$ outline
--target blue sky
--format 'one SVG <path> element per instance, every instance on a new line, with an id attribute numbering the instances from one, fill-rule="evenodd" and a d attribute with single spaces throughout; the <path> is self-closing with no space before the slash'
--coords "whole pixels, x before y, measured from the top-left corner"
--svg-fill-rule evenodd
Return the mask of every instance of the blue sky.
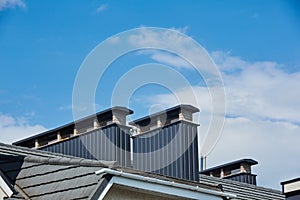
<path id="1" fill-rule="evenodd" d="M 1 69 L 0 90 L 0 127 L 1 141 L 10 142 L 45 129 L 49 129 L 73 120 L 71 105 L 73 86 L 79 67 L 88 54 L 102 41 L 120 32 L 139 27 L 159 27 L 176 29 L 193 38 L 205 48 L 218 66 L 224 80 L 227 98 L 228 117 L 221 140 L 208 158 L 208 164 L 212 165 L 243 157 L 252 157 L 258 159 L 261 164 L 258 168 L 259 180 L 263 185 L 279 188 L 278 182 L 296 176 L 299 168 L 299 160 L 297 160 L 300 150 L 295 141 L 299 141 L 300 122 L 298 99 L 300 95 L 299 87 L 300 69 L 300 4 L 296 1 L 234 1 L 176 1 L 172 0 L 160 1 L 42 1 L 0 0 L 0 65 Z M 158 52 L 144 52 L 125 55 L 113 63 L 101 81 L 96 96 L 96 108 L 100 110 L 110 106 L 111 91 L 118 79 L 134 66 L 149 62 L 154 62 L 174 65 L 175 56 Z M 136 111 L 135 117 L 146 115 L 151 104 L 158 104 L 168 107 L 175 103 L 170 91 L 156 85 L 148 85 L 136 91 L 130 100 L 130 107 Z M 204 92 L 200 105 L 205 117 L 209 110 L 209 105 L 202 79 L 191 70 L 180 66 L 173 66 L 188 79 L 192 86 Z M 282 162 L 289 163 L 290 171 L 285 172 L 279 167 L 268 173 L 266 169 L 278 163 L 278 157 L 286 157 L 286 155 L 294 156 L 295 162 L 284 158 Z M 207 127 L 207 117 L 200 118 L 203 133 Z M 261 141 L 242 145 L 246 139 Z M 178 88 L 177 94 L 187 96 L 182 88 Z M 279 173 L 276 178 L 271 173 Z"/>

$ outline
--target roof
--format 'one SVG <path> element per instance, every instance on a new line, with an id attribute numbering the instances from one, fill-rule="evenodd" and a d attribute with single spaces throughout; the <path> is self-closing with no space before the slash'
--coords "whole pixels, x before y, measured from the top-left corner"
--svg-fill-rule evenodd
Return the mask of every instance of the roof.
<path id="1" fill-rule="evenodd" d="M 97 175 L 110 174 L 115 175 L 110 182 L 115 183 L 122 186 L 131 187 L 131 191 L 133 188 L 137 189 L 151 194 L 156 193 L 168 195 L 164 197 L 176 197 L 177 200 L 181 197 L 188 199 L 231 199 L 236 198 L 236 195 L 234 194 L 223 192 L 219 186 L 205 185 L 198 182 L 190 181 L 185 181 L 180 179 L 168 178 L 164 176 L 163 180 L 161 175 L 157 175 L 150 173 L 141 172 L 139 175 L 135 169 L 129 173 L 123 169 L 118 171 L 104 168 L 96 172 Z M 141 199 L 134 195 L 130 198 Z M 158 197 L 153 198 L 158 200 Z M 100 195 L 103 197 L 105 195 Z M 178 181 L 181 180 L 181 182 Z"/>
<path id="2" fill-rule="evenodd" d="M 14 187 L 14 193 L 12 197 L 7 199 L 86 199 L 94 193 L 98 186 L 103 180 L 99 180 L 99 176 L 95 175 L 95 171 L 105 168 L 109 168 L 115 166 L 116 162 L 101 161 L 91 160 L 47 152 L 4 144 L 0 142 L 0 169 L 8 180 Z"/>
<path id="3" fill-rule="evenodd" d="M 133 110 L 129 109 L 125 107 L 119 106 L 114 106 L 114 107 L 107 109 L 92 115 L 87 116 L 81 119 L 76 121 L 76 123 L 85 122 L 85 121 L 93 119 L 96 115 L 100 121 L 107 118 L 111 117 L 112 113 L 116 111 L 126 113 L 127 115 L 129 114 L 133 114 Z M 73 129 L 75 125 L 75 122 L 71 122 L 66 124 L 50 130 L 43 132 L 27 138 L 14 142 L 13 145 L 19 145 L 25 142 L 33 141 L 37 138 L 39 138 L 58 131 L 65 129 L 71 128 L 73 133 Z"/>
<path id="4" fill-rule="evenodd" d="M 200 174 L 205 174 L 209 175 L 210 172 L 217 171 L 223 169 L 228 169 L 230 170 L 235 169 L 240 167 L 240 165 L 244 163 L 249 165 L 251 165 L 249 166 L 258 164 L 258 162 L 252 159 L 242 159 L 235 161 L 224 164 L 214 167 L 201 171 Z"/>
<path id="5" fill-rule="evenodd" d="M 212 177 L 200 174 L 200 182 L 189 181 L 137 170 L 118 166 L 116 162 L 92 160 L 32 149 L 0 143 L 0 170 L 7 181 L 12 184 L 14 195 L 7 199 L 18 199 L 91 199 L 104 189 L 113 175 L 108 174 L 104 176 L 99 176 L 94 172 L 104 169 L 111 169 L 119 171 L 121 174 L 124 172 L 132 174 L 157 179 L 155 180 L 167 181 L 171 184 L 182 184 L 217 192 L 222 190 L 226 193 L 236 194 L 238 200 L 260 199 L 261 200 L 283 200 L 284 196 L 278 191 L 234 181 Z"/>
<path id="6" fill-rule="evenodd" d="M 121 172 L 144 176 L 145 177 L 158 179 L 162 181 L 167 181 L 171 184 L 182 184 L 197 188 L 202 188 L 205 190 L 221 192 L 216 185 L 211 184 L 209 185 L 197 182 L 183 180 L 147 172 L 139 171 L 134 169 L 121 167 L 115 163 L 117 162 L 92 160 L 48 152 L 0 143 L 0 171 L 4 174 L 2 174 L 13 187 L 13 196 L 7 199 L 65 199 L 92 199 L 101 193 L 114 175 L 108 174 L 104 176 L 99 176 L 94 172 L 104 169 L 112 169 Z"/>
<path id="7" fill-rule="evenodd" d="M 187 110 L 191 112 L 191 113 L 195 113 L 200 111 L 199 109 L 193 106 L 184 104 L 181 104 L 174 107 L 158 112 L 151 115 L 146 116 L 139 119 L 133 121 L 128 124 L 133 125 L 142 125 L 146 123 L 147 124 L 150 119 L 153 118 L 158 117 L 158 116 L 166 114 L 168 116 L 178 115 L 181 110 Z"/>
<path id="8" fill-rule="evenodd" d="M 227 179 L 222 179 L 217 177 L 209 176 L 202 174 L 200 174 L 200 183 L 207 184 L 215 184 L 213 185 L 221 184 L 224 191 L 225 192 L 232 193 L 236 195 L 238 195 L 237 196 L 236 200 L 272 200 L 284 200 L 285 196 L 280 191 L 262 187 L 245 183 L 240 182 Z"/>

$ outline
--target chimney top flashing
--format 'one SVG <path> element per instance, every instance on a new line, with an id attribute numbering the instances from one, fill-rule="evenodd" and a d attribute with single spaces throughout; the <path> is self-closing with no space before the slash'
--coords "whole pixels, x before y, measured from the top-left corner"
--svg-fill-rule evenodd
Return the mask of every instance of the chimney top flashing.
<path id="1" fill-rule="evenodd" d="M 212 172 L 219 172 L 222 170 L 220 169 L 227 170 L 231 170 L 240 169 L 241 166 L 250 166 L 257 165 L 258 163 L 258 162 L 252 159 L 241 159 L 239 160 L 224 164 L 214 167 L 204 170 L 199 173 L 208 175 Z"/>
<path id="2" fill-rule="evenodd" d="M 29 144 L 36 141 L 36 140 L 49 137 L 58 133 L 56 132 L 67 133 L 77 133 L 73 135 L 79 134 L 78 133 L 78 128 L 74 126 L 78 123 L 79 127 L 87 127 L 86 131 L 90 128 L 100 127 L 101 121 L 102 123 L 104 122 L 106 126 L 108 122 L 111 121 L 111 123 L 115 123 L 123 125 L 126 125 L 126 116 L 134 113 L 133 112 L 132 110 L 125 107 L 119 106 L 114 106 L 114 107 L 101 111 L 91 115 L 85 117 L 74 122 L 71 122 L 62 126 L 55 128 L 21 140 L 12 143 L 13 145 L 22 146 L 26 145 L 24 144 Z M 97 120 L 100 124 L 96 124 Z"/>
<path id="3" fill-rule="evenodd" d="M 180 121 L 184 121 L 188 122 L 193 123 L 193 113 L 199 112 L 200 110 L 194 106 L 182 104 L 171 108 L 155 113 L 139 119 L 133 121 L 129 123 L 129 124 L 137 127 L 137 135 L 163 127 Z M 198 127 L 198 124 L 194 124 L 197 125 Z"/>
<path id="4" fill-rule="evenodd" d="M 187 113 L 191 115 L 200 111 L 201 110 L 191 105 L 183 104 L 181 104 L 174 107 L 158 112 L 144 117 L 133 121 L 128 124 L 133 125 L 143 126 L 147 125 L 150 123 L 151 119 L 163 118 L 172 119 L 170 118 L 180 119 L 180 116 L 178 116 L 182 113 Z M 189 121 L 192 121 L 192 119 L 181 118 L 184 119 L 185 119 Z"/>

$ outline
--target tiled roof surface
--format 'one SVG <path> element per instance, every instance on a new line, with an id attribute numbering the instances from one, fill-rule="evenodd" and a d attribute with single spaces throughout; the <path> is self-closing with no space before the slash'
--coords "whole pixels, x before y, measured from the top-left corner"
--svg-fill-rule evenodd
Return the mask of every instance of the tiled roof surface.
<path id="1" fill-rule="evenodd" d="M 68 156 L 25 148 L 0 143 L 0 169 L 5 175 L 15 188 L 15 193 L 10 199 L 88 199 L 95 192 L 98 187 L 100 177 L 95 174 L 95 171 L 102 169 L 104 167 L 108 168 L 114 166 L 116 162 L 98 161 L 85 159 Z"/>
<path id="2" fill-rule="evenodd" d="M 234 181 L 209 176 L 200 174 L 200 183 L 182 180 L 151 173 L 143 172 L 132 169 L 124 168 L 117 166 L 115 162 L 90 160 L 88 159 L 80 158 L 54 153 L 48 152 L 10 145 L 0 143 L 0 169 L 13 186 L 14 190 L 14 195 L 8 200 L 27 199 L 90 199 L 94 194 L 99 193 L 99 188 L 103 188 L 108 181 L 104 177 L 100 178 L 95 172 L 103 168 L 112 168 L 116 170 L 128 172 L 129 173 L 152 177 L 164 180 L 173 181 L 189 185 L 194 185 L 213 190 L 218 190 L 216 186 L 221 183 L 225 192 L 236 194 L 239 200 L 283 200 L 284 196 L 278 191 Z"/>
<path id="3" fill-rule="evenodd" d="M 206 175 L 200 174 L 200 183 L 207 184 L 221 184 L 223 188 L 224 192 L 232 193 L 236 195 L 237 195 L 237 200 L 284 200 L 285 198 L 283 194 L 279 191 L 262 187 L 244 183 L 239 182 L 231 180 L 208 176 Z"/>

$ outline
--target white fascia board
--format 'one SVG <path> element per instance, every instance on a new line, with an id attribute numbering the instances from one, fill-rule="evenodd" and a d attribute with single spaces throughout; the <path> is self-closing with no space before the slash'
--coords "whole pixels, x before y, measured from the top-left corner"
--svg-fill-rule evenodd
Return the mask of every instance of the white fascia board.
<path id="1" fill-rule="evenodd" d="M 287 193 L 295 191 L 300 190 L 300 180 L 298 181 L 284 184 L 284 193 Z"/>
<path id="2" fill-rule="evenodd" d="M 13 192 L 10 187 L 9 187 L 5 181 L 2 177 L 1 175 L 0 177 L 0 186 L 2 190 L 5 194 L 4 196 L 9 197 L 11 197 L 13 193 Z"/>
<path id="3" fill-rule="evenodd" d="M 102 192 L 98 199 L 101 200 L 104 198 L 112 186 L 114 182 L 114 178 L 113 176 L 105 188 Z"/>
<path id="4" fill-rule="evenodd" d="M 114 180 L 111 182 L 122 185 L 146 190 L 165 194 L 169 194 L 193 199 L 198 199 L 200 198 L 212 200 L 217 199 L 221 199 L 221 197 L 225 197 L 229 199 L 237 196 L 232 194 L 207 189 L 196 186 L 194 186 L 162 180 L 154 178 L 123 172 L 118 171 L 110 169 L 104 168 L 94 173 L 100 175 L 105 174 L 109 174 L 116 175 L 110 180 Z"/>
<path id="5" fill-rule="evenodd" d="M 125 178 L 120 176 L 116 176 L 115 178 L 114 176 L 114 183 L 116 184 L 143 190 L 148 191 L 155 192 L 167 195 L 171 195 L 179 197 L 187 198 L 192 199 L 215 200 L 222 200 L 221 196 L 216 196 L 189 190 L 165 185 L 161 185 L 149 182 L 147 182 L 131 179 Z"/>

